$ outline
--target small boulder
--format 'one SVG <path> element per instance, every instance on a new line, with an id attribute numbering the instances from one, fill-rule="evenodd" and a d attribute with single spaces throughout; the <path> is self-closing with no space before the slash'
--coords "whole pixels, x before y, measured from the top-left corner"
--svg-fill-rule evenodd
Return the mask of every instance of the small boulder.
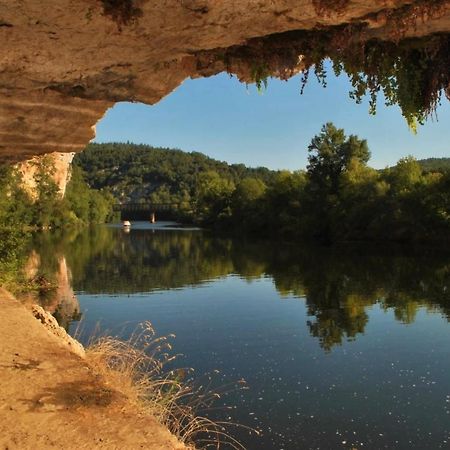
<path id="1" fill-rule="evenodd" d="M 48 312 L 44 310 L 41 306 L 37 305 L 32 305 L 31 310 L 33 316 L 41 322 L 48 331 L 60 339 L 60 341 L 70 349 L 74 353 L 83 358 L 85 358 L 85 350 L 81 343 L 76 340 L 67 333 L 65 329 L 60 326 L 55 318 Z"/>

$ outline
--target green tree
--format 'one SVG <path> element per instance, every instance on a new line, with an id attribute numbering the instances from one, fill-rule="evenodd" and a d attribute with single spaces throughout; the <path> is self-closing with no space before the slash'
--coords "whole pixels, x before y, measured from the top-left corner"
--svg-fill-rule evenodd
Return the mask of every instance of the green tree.
<path id="1" fill-rule="evenodd" d="M 370 152 L 366 140 L 360 140 L 357 136 L 351 135 L 347 138 L 343 129 L 338 129 L 331 123 L 327 123 L 322 128 L 320 134 L 315 136 L 308 147 L 309 154 L 307 171 L 310 180 L 314 187 L 318 189 L 325 190 L 329 193 L 338 193 L 340 175 L 351 168 L 351 164 L 357 162 L 365 166 L 370 158 Z"/>
<path id="2" fill-rule="evenodd" d="M 90 188 L 85 181 L 83 172 L 78 166 L 72 167 L 71 178 L 66 190 L 65 200 L 68 209 L 67 214 L 67 220 L 74 223 L 103 223 L 112 219 L 113 215 L 112 208 L 115 202 L 113 197 L 108 191 L 99 191 Z"/>
<path id="3" fill-rule="evenodd" d="M 20 173 L 10 165 L 4 165 L 0 167 L 0 228 L 20 228 L 29 224 L 31 220 L 31 200 L 28 194 L 21 188 L 22 179 Z"/>
<path id="4" fill-rule="evenodd" d="M 199 174 L 197 181 L 196 191 L 197 197 L 197 212 L 205 223 L 210 223 L 222 220 L 226 220 L 231 214 L 231 197 L 236 185 L 230 180 L 220 176 L 216 171 L 208 171 Z"/>
<path id="5" fill-rule="evenodd" d="M 36 198 L 34 205 L 34 214 L 33 223 L 41 228 L 47 228 L 52 225 L 55 220 L 60 215 L 60 211 L 59 207 L 62 199 L 59 189 L 52 176 L 54 175 L 55 171 L 54 165 L 49 157 L 45 156 L 35 163 L 36 171 L 34 175 Z"/>
<path id="6" fill-rule="evenodd" d="M 366 140 L 361 140 L 356 136 L 346 136 L 344 130 L 336 128 L 332 123 L 327 123 L 322 128 L 320 133 L 313 138 L 308 148 L 309 153 L 307 170 L 308 180 L 308 213 L 310 217 L 309 229 L 312 234 L 325 241 L 332 241 L 336 236 L 343 220 L 341 207 L 342 201 L 342 185 L 347 183 L 353 179 L 361 178 L 361 174 L 367 175 L 364 170 L 370 157 L 370 153 Z"/>
<path id="7" fill-rule="evenodd" d="M 87 222 L 89 221 L 90 208 L 89 204 L 90 196 L 90 190 L 87 184 L 84 182 L 82 170 L 78 167 L 74 166 L 71 171 L 71 177 L 67 187 L 65 197 L 71 211 L 75 217 L 71 217 L 76 221 Z"/>
<path id="8" fill-rule="evenodd" d="M 298 237 L 302 234 L 305 223 L 303 215 L 305 189 L 307 182 L 306 174 L 302 171 L 291 172 L 287 171 L 280 171 L 267 191 L 266 196 L 266 227 L 272 235 L 279 235 L 287 237 Z"/>
<path id="9" fill-rule="evenodd" d="M 262 180 L 256 178 L 246 177 L 238 184 L 232 195 L 232 200 L 231 198 L 233 220 L 235 227 L 239 227 L 246 230 L 253 230 L 257 229 L 261 223 L 265 223 L 265 207 L 264 197 L 267 187 Z"/>
<path id="10" fill-rule="evenodd" d="M 401 158 L 393 168 L 389 172 L 388 179 L 392 189 L 396 195 L 408 193 L 409 192 L 422 181 L 422 168 L 416 159 L 412 156 L 406 156 L 408 157 Z"/>
<path id="11" fill-rule="evenodd" d="M 17 283 L 21 278 L 21 264 L 22 266 L 27 240 L 27 235 L 23 232 L 23 228 L 30 224 L 31 218 L 31 201 L 28 195 L 21 187 L 21 176 L 19 172 L 10 165 L 2 165 L 0 168 L 0 285 L 4 285 L 13 290 L 16 288 Z"/>
<path id="12" fill-rule="evenodd" d="M 246 177 L 238 184 L 233 194 L 233 201 L 238 205 L 244 207 L 250 206 L 253 203 L 261 198 L 265 192 L 267 187 L 262 180 L 250 177 Z"/>

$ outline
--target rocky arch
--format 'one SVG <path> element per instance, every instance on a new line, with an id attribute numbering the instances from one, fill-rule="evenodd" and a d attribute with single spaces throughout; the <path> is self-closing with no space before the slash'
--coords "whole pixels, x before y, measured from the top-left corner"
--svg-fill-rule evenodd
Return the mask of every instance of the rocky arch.
<path id="1" fill-rule="evenodd" d="M 139 0 L 23 0 L 19 2 L 0 0 L 0 39 L 2 43 L 0 62 L 0 160 L 19 161 L 44 153 L 81 151 L 94 136 L 96 123 L 116 101 L 137 101 L 152 105 L 168 94 L 187 78 L 208 76 L 224 71 L 234 74 L 246 82 L 262 80 L 268 74 L 286 78 L 302 70 L 313 62 L 304 57 L 305 47 L 315 50 L 315 36 L 324 36 L 337 52 L 344 41 L 357 48 L 359 42 L 375 39 L 397 43 L 409 38 L 436 35 L 448 39 L 450 31 L 450 0 Z M 448 83 L 449 68 L 444 66 L 440 83 Z"/>

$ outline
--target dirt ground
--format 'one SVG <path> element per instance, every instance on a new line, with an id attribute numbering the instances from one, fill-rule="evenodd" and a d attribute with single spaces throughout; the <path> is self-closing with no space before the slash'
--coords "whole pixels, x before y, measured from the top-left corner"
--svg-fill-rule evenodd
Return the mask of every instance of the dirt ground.
<path id="1" fill-rule="evenodd" d="M 53 335 L 49 332 L 16 300 L 0 287 L 0 450 L 13 449 L 114 449 L 138 449 L 165 450 L 186 449 L 166 429 L 151 418 L 140 415 L 128 405 L 124 397 L 111 389 L 94 373 L 83 359 L 71 352 Z"/>

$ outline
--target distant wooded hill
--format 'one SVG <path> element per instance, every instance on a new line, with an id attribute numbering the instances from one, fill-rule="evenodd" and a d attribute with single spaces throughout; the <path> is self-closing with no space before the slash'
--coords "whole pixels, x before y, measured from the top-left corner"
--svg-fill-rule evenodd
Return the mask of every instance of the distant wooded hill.
<path id="1" fill-rule="evenodd" d="M 216 160 L 198 152 L 186 152 L 176 149 L 163 148 L 127 143 L 112 143 L 98 144 L 94 143 L 88 145 L 84 152 L 75 155 L 74 165 L 78 166 L 84 171 L 86 180 L 93 189 L 100 189 L 107 188 L 118 199 L 125 201 L 133 201 L 145 200 L 159 203 L 186 202 L 195 198 L 196 181 L 199 173 L 215 172 L 223 179 L 230 181 L 236 185 L 245 178 L 254 178 L 259 179 L 267 185 L 271 184 L 278 172 L 264 167 L 252 168 L 247 167 L 243 164 L 229 164 L 225 162 Z M 445 172 L 450 171 L 450 158 L 428 158 L 417 161 L 425 172 Z"/>
<path id="2" fill-rule="evenodd" d="M 182 207 L 173 208 L 179 215 L 178 220 L 197 223 L 203 226 L 241 234 L 269 236 L 281 236 L 288 239 L 315 239 L 327 243 L 357 240 L 448 241 L 450 234 L 449 188 L 450 184 L 450 158 L 434 158 L 418 161 L 411 156 L 400 159 L 395 166 L 379 170 L 369 167 L 370 152 L 366 141 L 352 135 L 346 136 L 344 131 L 327 122 L 308 147 L 308 165 L 306 171 L 272 171 L 266 168 L 249 168 L 242 164 L 229 164 L 215 160 L 197 152 L 190 153 L 145 145 L 121 144 L 92 144 L 75 158 L 76 169 L 84 171 L 87 183 L 93 188 L 112 192 L 116 202 L 177 203 Z"/>
<path id="3" fill-rule="evenodd" d="M 450 171 L 450 158 L 441 157 L 443 158 L 430 158 L 418 160 L 418 162 L 424 171 L 429 172 L 439 172 Z"/>
<path id="4" fill-rule="evenodd" d="M 127 143 L 112 143 L 98 144 L 94 143 L 88 145 L 84 151 L 76 155 L 73 163 L 85 172 L 85 179 L 92 188 L 99 189 L 108 188 L 115 197 L 123 201 L 133 201 L 144 200 L 158 203 L 187 202 L 194 198 L 198 174 L 208 172 L 217 173 L 221 179 L 227 180 L 237 185 L 243 178 L 256 178 L 268 185 L 277 172 L 262 167 L 256 168 L 249 168 L 242 164 L 231 164 L 213 159 L 199 152 L 185 152 L 176 149 L 158 148 L 147 145 L 139 145 Z"/>

